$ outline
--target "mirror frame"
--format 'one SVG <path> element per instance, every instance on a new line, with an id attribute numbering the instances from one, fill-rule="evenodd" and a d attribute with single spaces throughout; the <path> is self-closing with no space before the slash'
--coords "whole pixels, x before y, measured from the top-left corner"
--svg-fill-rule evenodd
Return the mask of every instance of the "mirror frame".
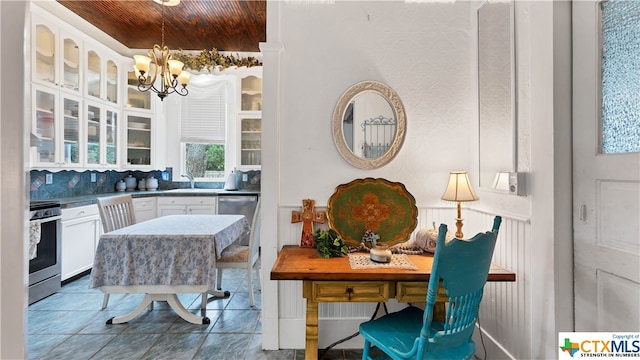
<path id="1" fill-rule="evenodd" d="M 333 113 L 332 130 L 334 142 L 339 153 L 348 163 L 357 168 L 364 169 L 373 169 L 381 167 L 389 163 L 398 153 L 404 141 L 406 130 L 406 115 L 404 107 L 399 97 L 395 91 L 388 86 L 380 82 L 374 81 L 363 81 L 353 85 L 344 92 L 337 103 Z M 367 159 L 356 156 L 348 146 L 344 137 L 343 130 L 343 122 L 345 112 L 348 106 L 355 98 L 358 94 L 369 92 L 376 93 L 386 99 L 393 110 L 395 114 L 397 122 L 396 135 L 393 142 L 390 147 L 384 154 L 377 158 L 373 159 Z"/>
<path id="2" fill-rule="evenodd" d="M 515 25 L 515 1 L 508 0 L 509 12 L 509 42 L 510 84 L 510 111 L 511 129 L 510 133 L 511 139 L 509 169 L 496 169 L 498 173 L 504 174 L 503 171 L 516 172 L 518 163 L 518 148 L 517 93 L 517 79 Z M 477 86 L 478 116 L 478 179 L 477 183 L 479 188 L 495 192 L 508 193 L 509 191 L 508 187 L 503 189 L 492 187 L 496 184 L 484 184 L 482 181 L 482 160 L 483 156 L 482 151 L 482 126 L 481 105 L 480 92 L 481 94 L 480 71 L 481 63 L 480 54 L 480 13 L 483 7 L 490 2 L 487 0 L 481 3 L 476 12 L 476 38 L 477 64 Z"/>

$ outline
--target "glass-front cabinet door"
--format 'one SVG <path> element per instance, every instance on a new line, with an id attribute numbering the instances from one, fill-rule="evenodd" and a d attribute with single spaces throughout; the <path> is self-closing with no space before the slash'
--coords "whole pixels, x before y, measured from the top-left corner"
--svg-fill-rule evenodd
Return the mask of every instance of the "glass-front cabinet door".
<path id="1" fill-rule="evenodd" d="M 151 165 L 152 157 L 152 120 L 150 115 L 136 114 L 130 113 L 126 115 L 126 165 L 133 167 L 145 167 Z"/>
<path id="2" fill-rule="evenodd" d="M 79 112 L 81 101 L 79 97 L 66 94 L 62 95 L 59 91 L 43 86 L 33 86 L 33 117 L 30 142 L 31 156 L 31 164 L 37 166 L 76 167 L 81 165 L 82 160 L 80 155 L 82 126 L 79 121 Z"/>
<path id="3" fill-rule="evenodd" d="M 34 54 L 33 65 L 34 69 L 33 74 L 33 80 L 44 83 L 55 85 L 57 77 L 56 62 L 56 30 L 43 24 L 36 24 L 34 31 Z"/>
<path id="4" fill-rule="evenodd" d="M 77 166 L 81 164 L 80 154 L 81 142 L 80 143 L 81 125 L 79 118 L 80 102 L 79 98 L 63 97 L 63 135 L 64 155 L 63 164 L 71 166 Z"/>
<path id="5" fill-rule="evenodd" d="M 128 71 L 127 74 L 127 93 L 126 106 L 130 108 L 136 109 L 151 110 L 151 91 L 142 92 L 137 89 L 139 81 L 134 71 Z"/>
<path id="6" fill-rule="evenodd" d="M 69 38 L 64 38 L 63 42 L 63 60 L 62 62 L 63 78 L 62 82 L 63 88 L 77 92 L 79 92 L 80 86 L 80 52 L 79 47 L 73 39 Z"/>
<path id="7" fill-rule="evenodd" d="M 86 107 L 86 142 L 87 146 L 86 163 L 89 166 L 102 167 L 116 167 L 118 164 L 118 140 L 119 114 L 117 109 L 95 103 L 88 103 Z"/>
<path id="8" fill-rule="evenodd" d="M 69 33 L 56 26 L 51 24 L 44 18 L 33 13 L 32 20 L 33 25 L 32 42 L 32 81 L 41 84 L 63 89 L 76 95 L 80 95 L 80 81 L 82 69 L 81 48 L 81 41 L 75 38 Z"/>
<path id="9" fill-rule="evenodd" d="M 87 95 L 92 96 L 98 98 L 102 98 L 101 85 L 101 77 L 102 73 L 101 58 L 95 51 L 92 50 L 88 52 L 87 58 L 86 79 Z"/>
<path id="10" fill-rule="evenodd" d="M 105 141 L 106 147 L 105 156 L 106 156 L 104 164 L 107 165 L 117 165 L 118 153 L 118 147 L 117 149 L 118 141 L 118 112 L 114 109 L 107 109 L 106 112 L 105 124 L 106 126 L 106 136 Z"/>
<path id="11" fill-rule="evenodd" d="M 31 146 L 31 160 L 33 164 L 48 165 L 55 164 L 60 161 L 56 158 L 59 146 L 56 145 L 57 139 L 56 133 L 57 127 L 56 114 L 57 96 L 58 92 L 42 87 L 34 87 L 33 98 L 33 106 L 34 112 L 32 125 Z"/>
<path id="12" fill-rule="evenodd" d="M 118 67 L 114 61 L 108 60 L 106 63 L 106 99 L 108 102 L 116 104 L 118 101 Z"/>
<path id="13" fill-rule="evenodd" d="M 261 118 L 241 118 L 240 123 L 241 130 L 240 141 L 240 166 L 261 166 Z"/>
<path id="14" fill-rule="evenodd" d="M 98 105 L 88 104 L 86 108 L 86 127 L 87 131 L 86 136 L 87 151 L 86 156 L 86 161 L 88 165 L 99 165 L 101 156 L 101 125 L 104 121 L 101 117 L 101 109 Z"/>
<path id="15" fill-rule="evenodd" d="M 241 111 L 262 111 L 262 79 L 253 75 L 252 75 L 241 78 Z"/>

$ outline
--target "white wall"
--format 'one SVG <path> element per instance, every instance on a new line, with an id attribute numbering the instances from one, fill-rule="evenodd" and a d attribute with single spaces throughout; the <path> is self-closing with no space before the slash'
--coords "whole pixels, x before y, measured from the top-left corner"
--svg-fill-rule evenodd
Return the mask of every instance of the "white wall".
<path id="1" fill-rule="evenodd" d="M 24 76 L 24 69 L 28 68 L 24 62 L 25 54 L 25 35 L 22 31 L 25 27 L 27 3 L 23 1 L 0 1 L 0 80 L 11 86 L 2 86 L 0 92 L 0 254 L 0 359 L 25 359 L 26 347 L 27 269 L 24 240 L 26 231 L 27 207 L 27 158 L 24 142 L 28 138 L 25 129 L 26 115 L 24 100 L 31 91 L 25 87 Z"/>
<path id="2" fill-rule="evenodd" d="M 453 211 L 439 200 L 449 170 L 468 169 L 473 179 L 477 163 L 474 21 L 476 2 L 422 4 L 372 1 L 323 4 L 268 2 L 268 42 L 261 46 L 264 58 L 263 158 L 263 280 L 263 338 L 265 348 L 278 348 L 278 330 L 297 334 L 289 340 L 301 349 L 304 331 L 299 284 L 267 280 L 280 245 L 298 242 L 300 229 L 289 222 L 290 211 L 299 207 L 303 198 L 314 198 L 323 207 L 336 186 L 356 178 L 370 176 L 403 182 L 416 198 L 420 209 L 420 227 L 435 219 L 453 225 Z M 561 25 L 566 19 L 567 2 L 518 2 L 518 72 L 519 170 L 530 171 L 530 197 L 520 198 L 478 190 L 481 199 L 466 210 L 465 232 L 484 230 L 486 219 L 497 213 L 508 216 L 495 259 L 517 273 L 516 284 L 488 287 L 481 315 L 495 350 L 501 353 L 490 358 L 555 358 L 555 333 L 560 329 L 570 330 L 570 275 L 566 265 L 570 262 L 570 234 L 571 207 L 566 205 L 570 190 L 570 151 L 566 151 L 568 115 L 563 112 L 563 104 L 571 104 L 562 85 L 567 60 L 566 31 Z M 353 83 L 363 80 L 382 80 L 397 91 L 407 111 L 407 140 L 394 162 L 380 169 L 368 171 L 354 169 L 341 159 L 331 140 L 331 114 L 340 94 Z M 0 273 L 2 284 L 0 291 L 0 358 L 23 358 L 26 303 L 26 279 L 14 276 L 17 265 L 9 261 L 24 251 L 22 242 L 26 205 L 25 172 L 3 171 L 1 192 Z M 23 118 L 23 109 L 2 106 L 0 169 L 24 169 L 23 158 L 8 154 L 6 148 L 14 145 L 21 149 L 23 127 L 6 119 Z M 352 325 L 369 315 L 367 306 L 321 307 L 321 346 L 351 329 L 338 329 L 344 318 Z M 2 31 L 2 68 L 1 79 L 19 75 L 22 58 L 11 58 L 22 39 L 20 32 Z M 25 2 L 1 1 L 1 27 L 21 28 Z M 10 93 L 0 92 L 1 104 L 20 103 L 20 97 L 29 98 L 14 87 Z M 291 329 L 277 328 L 282 320 L 296 325 Z M 279 311 L 288 310 L 292 318 L 281 318 Z M 25 209 L 22 214 L 7 209 Z"/>
<path id="3" fill-rule="evenodd" d="M 262 244 L 271 244 L 275 252 L 280 245 L 299 243 L 299 224 L 289 224 L 290 211 L 299 207 L 303 198 L 315 199 L 318 206 L 324 206 L 337 185 L 361 177 L 380 177 L 404 183 L 422 208 L 445 205 L 440 200 L 450 170 L 467 169 L 474 178 L 474 145 L 475 91 L 472 17 L 475 4 L 471 2 L 414 4 L 374 2 L 337 2 L 333 4 L 268 3 L 268 42 L 263 48 L 264 62 L 263 150 L 264 156 L 262 192 L 274 197 L 272 203 L 264 196 L 265 217 Z M 331 138 L 331 115 L 341 94 L 350 86 L 362 80 L 378 80 L 392 87 L 402 100 L 407 114 L 407 138 L 397 157 L 385 167 L 369 171 L 353 168 L 340 157 Z M 301 348 L 304 330 L 299 285 L 282 282 L 281 287 L 268 282 L 263 290 L 264 317 L 272 317 L 273 308 L 292 310 L 278 319 L 263 318 L 264 328 L 275 329 L 281 321 L 286 321 L 288 326 L 280 326 L 280 342 L 272 337 L 275 332 L 263 333 L 265 348 L 292 346 Z M 371 313 L 359 305 L 321 306 L 321 345 L 339 339 L 323 337 L 324 332 L 339 336 L 335 325 L 354 318 L 360 321 Z M 275 257 L 268 245 L 263 254 L 263 271 L 269 270 Z M 323 321 L 323 316 L 337 317 L 341 320 Z M 350 329 L 340 326 L 343 333 L 357 330 L 357 326 Z M 274 103 L 266 100 L 269 95 L 274 95 Z M 454 225 L 451 213 L 449 224 Z"/>
<path id="4" fill-rule="evenodd" d="M 477 183 L 477 113 L 475 61 L 475 11 L 479 2 L 429 3 L 378 2 L 338 2 L 330 4 L 270 2 L 268 6 L 267 43 L 263 45 L 265 102 L 263 109 L 264 132 L 263 199 L 265 225 L 262 234 L 264 280 L 267 276 L 280 246 L 299 242 L 299 224 L 289 224 L 290 211 L 299 208 L 303 198 L 315 199 L 318 206 L 325 206 L 336 185 L 361 177 L 382 177 L 403 183 L 416 198 L 420 212 L 419 226 L 427 226 L 432 221 L 442 221 L 453 227 L 453 211 L 440 201 L 449 170 L 468 170 L 473 181 Z M 528 172 L 530 197 L 518 197 L 477 189 L 481 200 L 467 206 L 465 233 L 486 230 L 494 213 L 506 217 L 494 259 L 517 273 L 515 284 L 493 284 L 487 287 L 481 313 L 490 358 L 552 358 L 556 356 L 556 331 L 570 323 L 563 311 L 570 311 L 571 293 L 564 265 L 572 260 L 565 245 L 571 242 L 570 176 L 563 170 L 570 167 L 570 149 L 565 138 L 553 135 L 555 130 L 563 136 L 570 121 L 563 106 L 570 103 L 562 74 L 567 72 L 567 30 L 559 25 L 568 20 L 565 11 L 568 3 L 518 1 L 516 8 L 518 99 L 518 171 Z M 353 168 L 340 157 L 331 138 L 331 114 L 339 97 L 350 85 L 363 80 L 376 80 L 386 83 L 400 95 L 407 113 L 407 138 L 397 157 L 385 167 L 369 171 Z M 304 302 L 301 298 L 301 285 L 296 282 L 265 281 L 263 289 L 263 328 L 274 330 L 263 333 L 263 347 L 268 348 L 287 347 L 302 348 L 304 332 Z M 324 346 L 356 331 L 358 323 L 370 316 L 371 304 L 323 304 L 320 308 L 320 347 Z M 355 347 L 353 340 L 343 347 Z"/>

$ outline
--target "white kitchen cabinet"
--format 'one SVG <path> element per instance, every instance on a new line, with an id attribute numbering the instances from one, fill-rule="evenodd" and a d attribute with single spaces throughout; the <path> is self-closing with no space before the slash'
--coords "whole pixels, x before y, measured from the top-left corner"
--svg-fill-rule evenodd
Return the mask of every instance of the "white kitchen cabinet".
<path id="1" fill-rule="evenodd" d="M 151 169 L 154 162 L 154 153 L 153 148 L 155 140 L 154 137 L 154 125 L 153 118 L 148 114 L 143 112 L 131 110 L 126 110 L 124 116 L 125 120 L 124 127 L 124 137 L 123 141 L 126 145 L 124 153 L 125 159 L 122 165 L 127 168 L 132 168 L 144 170 Z"/>
<path id="2" fill-rule="evenodd" d="M 239 129 L 237 138 L 238 150 L 237 167 L 242 170 L 261 169 L 261 163 L 262 105 L 262 90 L 261 67 L 247 69 L 238 73 L 240 96 L 238 115 L 238 125 Z"/>
<path id="3" fill-rule="evenodd" d="M 146 197 L 142 198 L 133 198 L 133 204 L 136 222 L 140 222 L 152 219 L 156 217 L 156 197 Z"/>
<path id="4" fill-rule="evenodd" d="M 65 280 L 92 268 L 95 252 L 101 231 L 101 222 L 97 205 L 96 204 L 66 209 L 62 209 L 62 217 L 61 224 L 62 228 L 61 253 L 62 280 Z"/>
<path id="5" fill-rule="evenodd" d="M 123 57 L 99 42 L 80 34 L 71 26 L 36 6 L 32 6 L 31 68 L 33 121 L 31 129 L 30 156 L 31 167 L 57 170 L 61 168 L 106 169 L 119 169 L 124 157 L 119 153 L 124 152 L 120 122 L 122 82 L 121 65 Z"/>
<path id="6" fill-rule="evenodd" d="M 152 99 L 151 97 L 152 91 L 142 91 L 138 90 L 139 81 L 134 71 L 128 71 L 126 75 L 126 89 L 127 93 L 125 94 L 126 98 L 125 106 L 132 109 L 145 110 L 149 111 L 152 110 Z M 130 66 L 134 65 L 132 61 L 130 61 Z"/>
<path id="7" fill-rule="evenodd" d="M 96 42 L 87 42 L 85 45 L 86 51 L 85 86 L 86 91 L 85 96 L 93 100 L 98 100 L 115 105 L 119 103 L 120 90 L 119 87 L 119 73 L 121 57 L 112 51 Z"/>
<path id="8" fill-rule="evenodd" d="M 86 164 L 88 168 L 95 168 L 99 169 L 108 168 L 115 168 L 118 164 L 118 156 L 119 112 L 117 108 L 101 104 L 102 103 L 86 101 L 85 121 L 86 129 Z"/>
<path id="9" fill-rule="evenodd" d="M 169 215 L 194 214 L 211 215 L 216 213 L 217 205 L 217 197 L 213 196 L 194 196 L 190 197 L 157 197 L 157 217 Z"/>
<path id="10" fill-rule="evenodd" d="M 33 12 L 32 17 L 32 44 L 31 48 L 32 66 L 32 81 L 40 84 L 67 91 L 76 95 L 81 95 L 81 77 L 82 61 L 81 56 L 82 40 L 70 35 L 73 32 L 66 29 L 42 15 Z"/>
<path id="11" fill-rule="evenodd" d="M 81 98 L 48 86 L 34 84 L 32 88 L 32 97 L 33 109 L 31 126 L 30 159 L 32 166 L 58 167 L 78 167 L 83 165 L 82 151 L 83 141 L 83 129 L 80 119 L 80 110 Z"/>
<path id="12" fill-rule="evenodd" d="M 240 117 L 240 159 L 239 166 L 241 169 L 254 168 L 260 168 L 261 164 L 261 135 L 262 131 L 261 124 L 261 118 L 255 114 L 252 115 L 246 114 Z"/>

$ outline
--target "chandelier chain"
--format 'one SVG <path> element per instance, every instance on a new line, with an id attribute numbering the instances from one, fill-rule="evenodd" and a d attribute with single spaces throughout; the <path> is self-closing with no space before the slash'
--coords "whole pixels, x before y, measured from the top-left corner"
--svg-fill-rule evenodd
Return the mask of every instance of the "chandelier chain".
<path id="1" fill-rule="evenodd" d="M 165 30 L 164 11 L 164 0 L 163 0 L 161 6 L 162 6 L 161 13 L 161 44 L 162 48 L 164 48 L 165 38 Z"/>

